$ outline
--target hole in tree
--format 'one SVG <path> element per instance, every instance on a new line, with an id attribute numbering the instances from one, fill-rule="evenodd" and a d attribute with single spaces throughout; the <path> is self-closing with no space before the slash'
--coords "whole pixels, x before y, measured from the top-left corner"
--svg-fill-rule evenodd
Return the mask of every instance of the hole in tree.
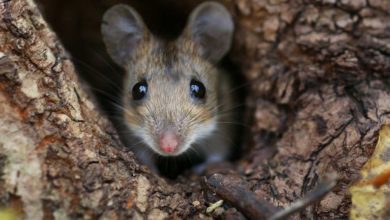
<path id="1" fill-rule="evenodd" d="M 112 104 L 119 95 L 124 74 L 123 70 L 114 64 L 106 52 L 101 38 L 100 29 L 101 19 L 105 11 L 112 6 L 119 3 L 124 3 L 134 7 L 141 16 L 152 33 L 162 38 L 169 39 L 173 39 L 179 36 L 185 25 L 190 12 L 199 4 L 205 0 L 190 0 L 186 1 L 178 0 L 149 0 L 141 1 L 137 0 L 121 1 L 114 0 L 110 1 L 105 1 L 87 0 L 83 1 L 73 0 L 64 1 L 58 0 L 39 0 L 38 3 L 45 17 L 64 44 L 65 48 L 69 51 L 81 77 L 89 84 L 91 89 L 97 97 L 98 102 L 105 113 L 109 116 L 115 115 L 116 111 L 116 107 Z M 171 178 L 175 178 L 179 174 L 198 163 L 202 163 L 204 159 L 202 155 L 189 153 L 173 158 L 168 158 L 158 157 L 157 163 L 161 173 L 165 176 Z M 238 69 L 227 55 L 221 62 L 221 67 L 231 73 L 235 83 L 232 89 L 236 94 L 239 101 L 238 106 L 234 106 L 234 110 L 238 111 L 241 119 L 244 111 L 244 104 L 246 95 L 245 88 L 245 83 Z M 234 141 L 236 147 L 232 153 L 231 161 L 240 158 L 240 146 L 242 142 L 243 132 L 246 128 L 243 122 L 238 120 L 238 127 Z"/>

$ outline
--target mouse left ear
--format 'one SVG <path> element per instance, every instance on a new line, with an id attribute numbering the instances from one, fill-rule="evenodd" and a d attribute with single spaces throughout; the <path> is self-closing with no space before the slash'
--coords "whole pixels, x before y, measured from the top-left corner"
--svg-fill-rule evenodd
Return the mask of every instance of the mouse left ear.
<path id="1" fill-rule="evenodd" d="M 187 37 L 189 35 L 190 39 L 194 41 L 199 47 L 199 52 L 201 56 L 210 61 L 215 63 L 219 62 L 222 58 L 229 50 L 231 46 L 233 32 L 234 30 L 234 26 L 232 18 L 230 14 L 222 4 L 215 2 L 206 2 L 199 5 L 191 14 L 184 33 Z"/>
<path id="2" fill-rule="evenodd" d="M 121 66 L 125 66 L 128 61 L 134 54 L 138 47 L 142 41 L 146 40 L 148 33 L 147 29 L 141 17 L 133 8 L 123 4 L 119 4 L 112 7 L 104 14 L 101 26 L 101 32 L 103 37 L 103 41 L 109 54 L 114 61 Z"/>

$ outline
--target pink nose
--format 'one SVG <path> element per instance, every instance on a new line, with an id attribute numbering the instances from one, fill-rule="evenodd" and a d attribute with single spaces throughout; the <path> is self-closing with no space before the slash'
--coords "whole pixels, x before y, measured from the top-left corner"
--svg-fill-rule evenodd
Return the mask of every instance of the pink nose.
<path id="1" fill-rule="evenodd" d="M 160 144 L 160 148 L 166 153 L 171 153 L 175 151 L 178 145 L 179 141 L 176 133 L 168 130 L 169 131 L 165 131 L 161 134 L 159 144 Z"/>

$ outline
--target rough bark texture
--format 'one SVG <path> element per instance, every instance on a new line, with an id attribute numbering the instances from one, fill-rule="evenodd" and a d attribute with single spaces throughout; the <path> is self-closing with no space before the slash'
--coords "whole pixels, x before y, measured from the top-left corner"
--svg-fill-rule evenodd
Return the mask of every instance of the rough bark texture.
<path id="1" fill-rule="evenodd" d="M 242 68 L 242 71 L 251 83 L 249 100 L 254 122 L 251 128 L 253 136 L 248 144 L 252 151 L 246 159 L 248 163 L 245 172 L 254 192 L 269 199 L 274 203 L 283 206 L 307 193 L 317 184 L 319 177 L 329 172 L 337 172 L 341 177 L 338 188 L 321 201 L 306 210 L 300 217 L 339 218 L 348 215 L 350 200 L 347 191 L 348 185 L 358 177 L 358 171 L 370 156 L 377 140 L 377 133 L 382 124 L 389 122 L 390 96 L 389 78 L 390 74 L 390 5 L 388 1 L 363 1 L 298 1 L 284 2 L 237 1 L 238 10 L 237 19 L 238 25 L 236 50 L 233 55 Z M 269 158 L 270 152 L 276 150 L 275 154 Z M 265 165 L 258 166 L 266 160 Z"/>
<path id="2" fill-rule="evenodd" d="M 337 172 L 341 177 L 338 187 L 320 202 L 308 208 L 295 217 L 339 218 L 348 216 L 350 202 L 347 191 L 350 183 L 358 178 L 358 171 L 371 154 L 381 125 L 390 121 L 390 2 L 385 0 L 264 1 L 250 0 L 225 1 L 234 15 L 237 26 L 234 49 L 230 55 L 248 81 L 247 113 L 250 124 L 242 159 L 218 171 L 231 175 L 230 179 L 257 196 L 279 206 L 285 206 L 304 195 L 316 185 L 320 177 L 329 172 Z M 47 26 L 32 0 L 13 0 L 0 3 L 0 205 L 10 205 L 28 219 L 53 218 L 90 218 L 123 219 L 128 217 L 159 219 L 169 216 L 176 218 L 225 216 L 239 219 L 244 217 L 228 204 L 211 214 L 205 214 L 206 206 L 220 199 L 202 185 L 203 179 L 195 175 L 188 175 L 169 182 L 150 173 L 135 161 L 133 155 L 122 147 L 109 123 L 98 111 L 91 99 L 80 86 L 72 64 L 56 36 Z M 93 28 L 76 28 L 86 44 L 90 38 L 93 43 L 100 36 L 98 28 L 101 14 L 112 2 L 85 1 L 88 7 L 69 0 L 67 6 L 50 8 L 55 1 L 40 1 L 43 9 L 59 17 L 92 22 L 85 25 Z M 66 33 L 66 19 L 53 22 L 54 28 Z M 59 34 L 67 45 L 78 39 Z M 63 7 L 75 10 L 64 13 Z M 73 48 L 80 57 L 82 53 Z"/>
<path id="3" fill-rule="evenodd" d="M 190 187 L 173 183 L 169 184 L 164 180 L 156 177 L 142 167 L 138 166 L 131 152 L 123 150 L 111 126 L 98 112 L 95 106 L 80 86 L 73 66 L 57 38 L 49 29 L 32 1 L 17 0 L 1 3 L 0 28 L 0 158 L 1 165 L 0 196 L 0 206 L 10 206 L 26 219 L 67 219 L 92 219 L 99 217 L 106 219 L 123 219 L 149 217 L 154 220 L 169 215 L 181 217 L 191 216 L 198 208 L 188 209 L 192 200 L 202 200 L 192 196 Z M 200 211 L 204 206 L 201 201 L 198 206 Z"/>

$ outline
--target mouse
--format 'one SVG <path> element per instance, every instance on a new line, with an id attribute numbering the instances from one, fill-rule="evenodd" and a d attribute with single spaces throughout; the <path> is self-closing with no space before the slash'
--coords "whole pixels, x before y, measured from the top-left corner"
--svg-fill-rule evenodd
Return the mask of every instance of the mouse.
<path id="1" fill-rule="evenodd" d="M 158 170 L 155 156 L 173 158 L 190 153 L 202 155 L 205 159 L 201 166 L 227 159 L 232 152 L 233 144 L 232 138 L 235 134 L 234 126 L 235 114 L 233 110 L 236 98 L 232 94 L 232 81 L 228 74 L 219 67 L 219 63 L 231 48 L 234 29 L 233 18 L 223 4 L 215 2 L 204 2 L 197 6 L 190 14 L 185 27 L 180 35 L 175 40 L 165 40 L 153 35 L 135 9 L 125 4 L 117 4 L 108 9 L 103 16 L 101 27 L 102 38 L 108 53 L 112 60 L 125 71 L 121 93 L 117 107 L 119 116 L 114 118 L 114 124 L 119 128 L 118 133 L 125 145 L 131 149 L 139 160 L 153 170 Z"/>

